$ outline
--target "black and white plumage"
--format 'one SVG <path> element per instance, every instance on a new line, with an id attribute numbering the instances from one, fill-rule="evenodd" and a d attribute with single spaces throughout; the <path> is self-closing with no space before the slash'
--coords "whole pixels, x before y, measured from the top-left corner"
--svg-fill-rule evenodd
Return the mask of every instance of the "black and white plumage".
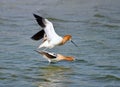
<path id="1" fill-rule="evenodd" d="M 43 56 L 45 58 L 51 63 L 52 62 L 56 62 L 65 60 L 68 61 L 74 61 L 75 60 L 74 57 L 61 55 L 61 54 L 52 53 L 50 52 L 44 51 L 34 50 Z"/>
<path id="2" fill-rule="evenodd" d="M 56 46 L 65 44 L 67 41 L 71 40 L 71 41 L 76 47 L 77 45 L 70 39 L 73 37 L 70 35 L 66 35 L 63 37 L 60 36 L 55 32 L 52 22 L 49 21 L 49 20 L 35 14 L 33 14 L 37 22 L 42 28 L 42 30 L 38 32 L 30 38 L 34 39 L 32 40 L 39 40 L 43 38 L 43 42 L 42 43 L 38 48 L 42 48 L 43 47 L 48 48 L 52 48 Z"/>

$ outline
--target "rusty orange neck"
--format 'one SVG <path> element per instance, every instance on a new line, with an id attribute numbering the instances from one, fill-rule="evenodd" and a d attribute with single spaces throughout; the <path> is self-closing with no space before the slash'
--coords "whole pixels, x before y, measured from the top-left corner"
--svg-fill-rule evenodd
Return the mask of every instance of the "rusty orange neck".
<path id="1" fill-rule="evenodd" d="M 67 57 L 65 58 L 64 59 L 64 60 L 68 61 L 72 61 L 76 60 L 72 57 Z"/>
<path id="2" fill-rule="evenodd" d="M 64 56 L 60 54 L 58 54 L 58 59 L 60 60 L 73 61 L 75 60 L 75 58 L 70 56 Z"/>
<path id="3" fill-rule="evenodd" d="M 64 44 L 71 39 L 73 37 L 70 35 L 65 35 L 63 38 L 62 42 L 61 43 L 62 46 Z"/>

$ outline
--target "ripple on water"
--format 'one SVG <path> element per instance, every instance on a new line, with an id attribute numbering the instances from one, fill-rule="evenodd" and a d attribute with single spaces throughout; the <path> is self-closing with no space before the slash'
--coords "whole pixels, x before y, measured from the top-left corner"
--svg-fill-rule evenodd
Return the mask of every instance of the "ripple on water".
<path id="1" fill-rule="evenodd" d="M 119 76 L 111 75 L 103 75 L 101 76 L 97 75 L 99 76 L 94 76 L 94 80 L 98 81 L 102 81 L 105 82 L 103 81 L 107 82 L 118 81 L 119 82 L 120 81 L 120 77 Z"/>
<path id="2" fill-rule="evenodd" d="M 105 15 L 98 13 L 97 13 L 93 15 L 95 16 L 93 17 L 102 18 L 107 17 Z"/>
<path id="3" fill-rule="evenodd" d="M 120 70 L 120 68 L 116 66 L 105 66 L 99 65 L 101 66 L 96 66 L 103 69 L 104 70 Z"/>

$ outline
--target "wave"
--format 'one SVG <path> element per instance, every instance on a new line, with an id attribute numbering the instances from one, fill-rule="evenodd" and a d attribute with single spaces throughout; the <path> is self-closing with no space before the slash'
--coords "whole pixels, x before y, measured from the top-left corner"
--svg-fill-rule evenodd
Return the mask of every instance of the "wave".
<path id="1" fill-rule="evenodd" d="M 111 75 L 107 74 L 109 75 L 98 76 L 94 78 L 94 80 L 105 81 L 120 81 L 120 77 L 113 75 Z"/>

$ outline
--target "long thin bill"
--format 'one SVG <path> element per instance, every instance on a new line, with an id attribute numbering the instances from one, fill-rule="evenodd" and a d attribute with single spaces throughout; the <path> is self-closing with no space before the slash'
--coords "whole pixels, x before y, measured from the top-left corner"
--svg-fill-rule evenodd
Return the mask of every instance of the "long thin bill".
<path id="1" fill-rule="evenodd" d="M 71 39 L 71 42 L 77 47 L 78 47 L 77 43 L 76 45 Z"/>

